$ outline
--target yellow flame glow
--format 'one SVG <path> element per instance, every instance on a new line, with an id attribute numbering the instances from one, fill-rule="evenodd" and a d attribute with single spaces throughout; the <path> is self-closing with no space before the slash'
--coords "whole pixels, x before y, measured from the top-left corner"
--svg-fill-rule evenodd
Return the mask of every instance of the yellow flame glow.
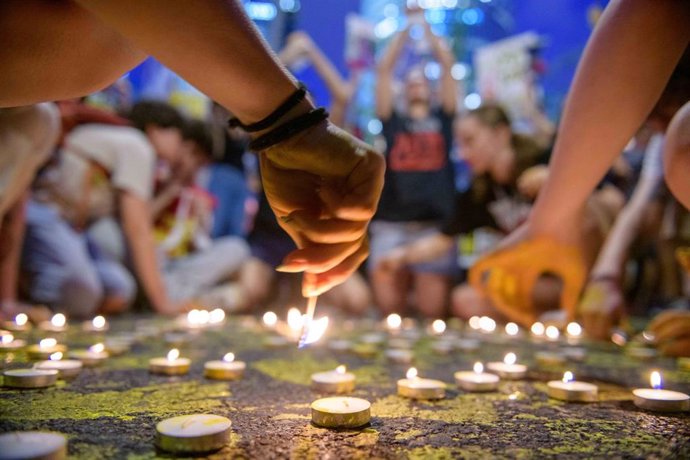
<path id="1" fill-rule="evenodd" d="M 582 327 L 576 322 L 570 322 L 566 327 L 566 332 L 568 336 L 573 337 L 579 337 L 582 333 Z"/>
<path id="2" fill-rule="evenodd" d="M 414 379 L 418 377 L 418 372 L 416 368 L 414 367 L 411 368 L 410 367 L 406 373 L 406 378 L 409 379 Z"/>
<path id="3" fill-rule="evenodd" d="M 662 386 L 662 378 L 660 372 L 656 371 L 653 371 L 650 375 L 650 384 L 652 388 L 656 389 L 660 389 Z"/>
<path id="4" fill-rule="evenodd" d="M 515 323 L 511 322 L 506 324 L 505 329 L 506 334 L 513 336 L 517 335 L 519 331 L 519 326 Z"/>
<path id="5" fill-rule="evenodd" d="M 562 379 L 563 383 L 568 383 L 573 381 L 574 380 L 574 376 L 572 372 L 570 371 L 566 371 L 564 374 Z"/>
<path id="6" fill-rule="evenodd" d="M 105 349 L 105 347 L 103 343 L 97 343 L 99 344 L 95 344 L 90 347 L 89 346 L 89 351 L 95 353 L 102 353 Z"/>
<path id="7" fill-rule="evenodd" d="M 473 369 L 475 373 L 479 374 L 483 373 L 484 367 L 482 363 L 481 362 L 477 362 L 473 365 Z"/>
<path id="8" fill-rule="evenodd" d="M 28 321 L 28 315 L 24 314 L 25 313 L 21 313 L 15 316 L 15 324 L 18 326 L 24 326 Z"/>
<path id="9" fill-rule="evenodd" d="M 64 314 L 61 313 L 57 313 L 52 317 L 51 322 L 52 325 L 57 328 L 61 328 L 65 326 L 66 322 L 66 318 Z"/>
<path id="10" fill-rule="evenodd" d="M 174 348 L 170 350 L 167 355 L 167 360 L 170 361 L 174 361 L 178 359 L 180 355 L 180 353 L 178 349 Z"/>
<path id="11" fill-rule="evenodd" d="M 304 325 L 304 321 L 301 313 L 299 309 L 293 307 L 288 310 L 287 317 L 287 322 L 289 327 L 294 331 L 300 331 Z"/>
<path id="12" fill-rule="evenodd" d="M 49 358 L 52 361 L 57 361 L 62 359 L 63 357 L 63 353 L 61 352 L 54 352 L 56 353 L 52 353 Z"/>
<path id="13" fill-rule="evenodd" d="M 44 338 L 46 339 L 42 339 L 39 343 L 39 347 L 43 349 L 48 348 L 52 348 L 56 346 L 58 341 L 54 338 Z"/>
<path id="14" fill-rule="evenodd" d="M 432 322 L 432 329 L 435 334 L 442 334 L 446 329 L 446 322 L 440 319 L 438 319 Z"/>
<path id="15" fill-rule="evenodd" d="M 267 311 L 263 316 L 263 320 L 264 324 L 268 327 L 274 327 L 277 323 L 278 318 L 276 314 L 271 311 Z"/>
<path id="16" fill-rule="evenodd" d="M 536 336 L 540 336 L 544 334 L 545 330 L 545 326 L 540 322 L 535 322 L 531 327 L 531 332 Z"/>
<path id="17" fill-rule="evenodd" d="M 99 316 L 94 317 L 92 321 L 92 324 L 95 329 L 101 329 L 105 327 L 106 321 L 104 317 L 99 315 Z"/>
<path id="18" fill-rule="evenodd" d="M 507 365 L 512 365 L 516 363 L 517 359 L 516 354 L 511 352 L 510 352 L 506 354 L 504 358 L 504 363 Z"/>
<path id="19" fill-rule="evenodd" d="M 345 365 L 340 365 L 335 369 L 336 373 L 341 374 L 345 374 L 347 369 Z"/>
<path id="20" fill-rule="evenodd" d="M 302 345 L 303 346 L 314 343 L 320 339 L 324 334 L 328 326 L 329 322 L 329 317 L 323 317 L 316 320 L 308 321 L 304 324 L 304 332 L 303 330 L 304 339 Z"/>
<path id="21" fill-rule="evenodd" d="M 230 352 L 224 355 L 223 360 L 225 362 L 232 362 L 235 360 L 235 356 L 234 353 Z"/>
<path id="22" fill-rule="evenodd" d="M 388 315 L 387 320 L 386 318 L 387 325 L 389 329 L 398 329 L 401 327 L 402 323 L 402 319 L 400 315 L 396 313 L 395 313 Z"/>
<path id="23" fill-rule="evenodd" d="M 14 336 L 10 334 L 7 334 L 0 337 L 0 342 L 4 345 L 10 344 L 14 339 Z"/>
<path id="24" fill-rule="evenodd" d="M 559 330 L 556 326 L 551 325 L 547 327 L 546 326 L 545 333 L 548 339 L 552 340 L 556 340 L 558 339 L 560 335 L 560 331 Z"/>
<path id="25" fill-rule="evenodd" d="M 210 312 L 210 315 L 209 322 L 213 324 L 217 324 L 223 322 L 226 316 L 224 310 L 220 309 L 221 308 L 216 308 Z"/>

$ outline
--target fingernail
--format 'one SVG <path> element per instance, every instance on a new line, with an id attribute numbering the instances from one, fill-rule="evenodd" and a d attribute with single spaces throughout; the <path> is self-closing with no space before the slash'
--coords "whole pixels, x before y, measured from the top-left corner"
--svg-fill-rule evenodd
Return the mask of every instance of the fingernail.
<path id="1" fill-rule="evenodd" d="M 276 271 L 286 273 L 298 273 L 304 271 L 305 267 L 300 267 L 290 264 L 281 264 L 275 268 Z"/>

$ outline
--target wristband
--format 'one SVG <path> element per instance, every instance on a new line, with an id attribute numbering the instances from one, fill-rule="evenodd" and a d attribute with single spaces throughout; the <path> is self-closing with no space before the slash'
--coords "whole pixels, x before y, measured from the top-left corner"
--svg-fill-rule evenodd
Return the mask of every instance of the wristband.
<path id="1" fill-rule="evenodd" d="M 247 125 L 243 124 L 238 118 L 230 118 L 227 125 L 231 128 L 239 127 L 247 132 L 255 132 L 267 129 L 274 125 L 276 123 L 293 108 L 303 101 L 306 95 L 306 87 L 301 83 L 298 84 L 298 89 L 287 98 L 281 105 L 265 118 L 257 122 Z"/>
<path id="2" fill-rule="evenodd" d="M 264 150 L 288 139 L 320 123 L 328 118 L 329 114 L 324 108 L 318 108 L 297 117 L 281 125 L 269 132 L 251 141 L 249 145 L 249 150 L 258 151 Z"/>

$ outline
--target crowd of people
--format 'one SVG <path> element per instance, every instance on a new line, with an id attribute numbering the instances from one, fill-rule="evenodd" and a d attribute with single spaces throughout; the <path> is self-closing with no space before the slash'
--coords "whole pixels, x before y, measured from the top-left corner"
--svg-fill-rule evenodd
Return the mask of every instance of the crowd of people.
<path id="1" fill-rule="evenodd" d="M 279 66 L 234 6 L 200 12 L 182 5 L 167 9 L 161 24 L 187 12 L 188 22 L 239 21 L 233 54 L 239 63 L 225 72 L 238 81 L 229 97 L 199 69 L 216 55 L 209 50 L 191 57 L 186 51 L 195 47 L 195 26 L 184 29 L 175 55 L 155 42 L 156 27 L 146 27 L 146 5 L 135 6 L 127 23 L 119 12 L 97 2 L 82 8 L 133 40 L 217 100 L 207 120 L 191 119 L 165 101 L 146 100 L 108 110 L 92 106 L 62 82 L 51 82 L 54 91 L 23 98 L 20 90 L 3 97 L 0 112 L 0 313 L 9 318 L 22 311 L 37 319 L 55 310 L 76 318 L 119 313 L 140 305 L 162 314 L 175 314 L 197 306 L 219 306 L 231 312 L 256 312 L 303 302 L 302 295 L 321 295 L 320 303 L 353 315 L 400 313 L 428 318 L 486 316 L 527 325 L 541 317 L 556 321 L 580 317 L 591 336 L 605 338 L 631 314 L 651 314 L 650 306 L 688 308 L 690 255 L 687 171 L 690 65 L 687 30 L 658 5 L 660 17 L 646 19 L 638 7 L 612 2 L 586 51 L 559 129 L 536 109 L 528 129 L 517 129 L 505 107 L 490 99 L 471 111 L 460 106 L 462 87 L 450 72 L 456 61 L 446 41 L 420 23 L 441 76 L 432 84 L 417 66 L 400 71 L 400 56 L 410 38 L 409 26 L 397 32 L 381 55 L 376 66 L 375 112 L 382 125 L 381 155 L 354 137 L 361 132 L 347 116 L 360 79 L 343 77 L 307 34 L 295 31 L 277 56 L 288 69 L 296 60 L 309 60 L 331 93 L 330 123 L 324 124 L 311 100 L 295 91 L 294 80 Z M 645 96 L 651 113 L 639 104 L 616 118 L 601 101 L 588 108 L 585 80 L 600 71 L 607 48 L 632 46 L 625 27 L 636 20 L 663 27 L 670 43 L 680 43 L 644 66 L 663 76 L 639 78 L 658 90 Z M 687 326 L 673 332 L 674 343 L 668 353 L 689 354 L 690 320 L 683 312 L 669 318 Z M 267 111 L 294 100 L 278 118 L 299 127 L 286 134 L 261 123 Z M 471 169 L 472 179 L 458 185 L 454 168 L 459 159 Z M 135 62 L 139 53 L 130 49 L 122 61 Z M 252 89 L 254 75 L 260 74 L 265 87 Z M 653 323 L 662 330 L 669 323 L 668 314 Z M 585 155 L 561 153 L 579 144 Z M 59 12 L 72 18 L 76 3 Z M 603 171 L 616 159 L 601 181 L 593 167 Z M 228 129 L 227 118 L 235 116 L 240 120 Z M 629 18 L 615 14 L 627 7 Z M 608 97 L 624 97 L 609 88 Z M 672 192 L 663 185 L 665 172 Z M 615 140 L 606 129 L 617 129 Z"/>

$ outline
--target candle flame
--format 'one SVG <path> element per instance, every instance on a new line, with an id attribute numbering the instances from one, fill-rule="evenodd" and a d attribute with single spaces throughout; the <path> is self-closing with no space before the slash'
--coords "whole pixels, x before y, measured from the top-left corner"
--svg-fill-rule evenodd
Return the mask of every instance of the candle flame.
<path id="1" fill-rule="evenodd" d="M 292 330 L 297 332 L 301 330 L 305 323 L 301 313 L 299 309 L 293 307 L 288 310 L 287 316 L 287 321 L 288 325 Z"/>
<path id="2" fill-rule="evenodd" d="M 39 348 L 52 348 L 56 346 L 58 341 L 54 338 L 44 338 L 46 339 L 42 339 L 39 343 Z"/>
<path id="3" fill-rule="evenodd" d="M 347 369 L 345 365 L 340 365 L 335 369 L 336 373 L 341 374 L 345 374 Z"/>
<path id="4" fill-rule="evenodd" d="M 540 322 L 535 322 L 531 327 L 531 332 L 536 336 L 540 336 L 544 334 L 545 330 L 545 326 Z"/>
<path id="5" fill-rule="evenodd" d="M 174 361 L 178 359 L 180 355 L 180 353 L 178 349 L 174 348 L 170 350 L 167 355 L 167 360 L 170 361 Z"/>
<path id="6" fill-rule="evenodd" d="M 229 352 L 224 355 L 223 360 L 225 362 L 232 362 L 235 360 L 235 356 L 234 353 Z"/>
<path id="7" fill-rule="evenodd" d="M 28 317 L 25 313 L 21 313 L 15 316 L 15 324 L 18 326 L 24 326 L 28 321 Z"/>
<path id="8" fill-rule="evenodd" d="M 409 379 L 416 379 L 418 376 L 418 372 L 416 368 L 414 367 L 411 368 L 410 367 L 406 373 L 406 378 Z"/>
<path id="9" fill-rule="evenodd" d="M 510 352 L 506 354 L 504 358 L 504 363 L 507 365 L 512 365 L 516 363 L 517 359 L 516 354 L 511 352 Z"/>
<path id="10" fill-rule="evenodd" d="M 273 327 L 277 324 L 277 320 L 278 320 L 277 316 L 274 312 L 270 311 L 267 311 L 263 316 L 263 320 L 264 324 L 268 327 Z"/>
<path id="11" fill-rule="evenodd" d="M 579 337 L 582 333 L 582 327 L 576 322 L 569 322 L 566 328 L 566 333 L 571 337 Z"/>
<path id="12" fill-rule="evenodd" d="M 496 327 L 496 321 L 491 318 L 487 316 L 482 316 L 479 320 L 479 327 L 482 331 L 487 332 L 491 332 L 495 331 Z"/>
<path id="13" fill-rule="evenodd" d="M 484 367 L 482 363 L 481 362 L 477 362 L 473 365 L 473 369 L 475 373 L 479 374 L 483 373 Z"/>
<path id="14" fill-rule="evenodd" d="M 0 337 L 0 342 L 4 345 L 10 344 L 14 339 L 14 336 L 11 334 L 7 334 Z"/>
<path id="15" fill-rule="evenodd" d="M 53 326 L 57 328 L 61 328 L 65 326 L 66 322 L 66 318 L 64 314 L 60 313 L 57 313 L 52 317 L 51 322 Z"/>
<path id="16" fill-rule="evenodd" d="M 564 374 L 562 379 L 563 383 L 568 383 L 573 381 L 574 380 L 574 376 L 572 372 L 568 371 L 567 370 Z"/>
<path id="17" fill-rule="evenodd" d="M 224 310 L 220 308 L 216 308 L 210 312 L 210 316 L 209 321 L 210 323 L 217 324 L 223 322 L 226 316 Z"/>
<path id="18" fill-rule="evenodd" d="M 516 323 L 512 322 L 510 322 L 506 324 L 505 329 L 506 334 L 513 336 L 517 335 L 519 331 L 519 327 Z"/>
<path id="19" fill-rule="evenodd" d="M 103 343 L 98 343 L 89 347 L 89 351 L 95 353 L 102 353 L 105 349 L 105 347 Z"/>
<path id="20" fill-rule="evenodd" d="M 199 324 L 199 310 L 197 309 L 191 309 L 187 314 L 187 322 L 191 325 L 195 325 Z"/>
<path id="21" fill-rule="evenodd" d="M 309 320 L 306 314 L 304 317 L 304 327 L 298 348 L 301 348 L 305 346 L 316 342 L 324 335 L 329 323 L 329 317 L 322 317 L 316 320 Z"/>
<path id="22" fill-rule="evenodd" d="M 198 322 L 200 325 L 204 325 L 209 323 L 210 319 L 210 315 L 209 311 L 205 310 L 199 310 L 198 318 Z"/>
<path id="23" fill-rule="evenodd" d="M 49 360 L 54 361 L 58 361 L 62 359 L 63 357 L 63 353 L 61 352 L 55 352 L 50 355 Z"/>
<path id="24" fill-rule="evenodd" d="M 662 378 L 660 372 L 656 371 L 653 371 L 650 376 L 650 384 L 652 388 L 656 389 L 660 389 L 662 386 Z"/>
<path id="25" fill-rule="evenodd" d="M 446 329 L 446 322 L 440 319 L 438 319 L 432 322 L 432 329 L 435 334 L 442 334 Z"/>
<path id="26" fill-rule="evenodd" d="M 402 323 L 402 319 L 400 315 L 396 313 L 395 313 L 388 315 L 387 320 L 386 318 L 387 325 L 389 329 L 398 329 L 401 327 Z"/>
<path id="27" fill-rule="evenodd" d="M 97 329 L 101 329 L 105 327 L 106 321 L 104 317 L 100 315 L 93 318 L 92 323 L 93 327 Z"/>
<path id="28" fill-rule="evenodd" d="M 480 328 L 480 318 L 477 316 L 472 316 L 469 320 L 468 322 L 471 329 L 476 330 Z"/>
<path id="29" fill-rule="evenodd" d="M 548 339 L 551 340 L 556 340 L 558 339 L 560 335 L 560 331 L 559 330 L 556 326 L 551 325 L 546 328 L 545 333 Z"/>

